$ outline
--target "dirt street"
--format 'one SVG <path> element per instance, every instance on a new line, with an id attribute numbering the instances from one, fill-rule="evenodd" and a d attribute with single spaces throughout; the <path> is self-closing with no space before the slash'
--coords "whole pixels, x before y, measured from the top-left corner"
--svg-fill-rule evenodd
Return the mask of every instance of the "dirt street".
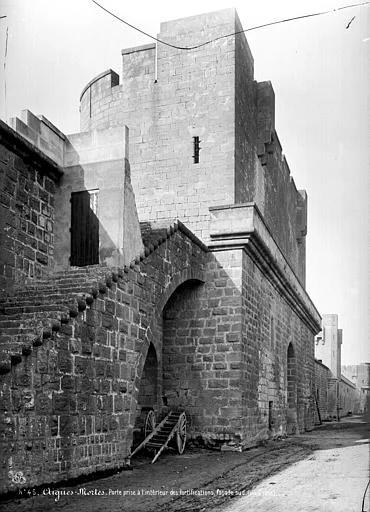
<path id="1" fill-rule="evenodd" d="M 242 512 L 246 511 L 261 512 L 269 511 L 280 512 L 292 511 L 299 512 L 312 512 L 316 511 L 335 512 L 351 512 L 370 511 L 370 489 L 365 493 L 370 476 L 369 423 L 360 423 L 355 419 L 352 421 L 348 420 L 317 431 L 313 435 L 305 436 L 308 440 L 314 440 L 316 447 L 311 456 L 266 479 L 254 488 L 248 495 L 232 501 L 229 506 L 216 509 L 225 512 Z"/>
<path id="2" fill-rule="evenodd" d="M 133 470 L 121 472 L 113 476 L 71 487 L 62 487 L 58 489 L 46 489 L 29 498 L 13 499 L 0 505 L 4 512 L 48 511 L 79 512 L 119 511 L 136 512 L 196 512 L 283 511 L 311 511 L 360 512 L 362 496 L 369 476 L 369 425 L 357 417 L 337 423 L 331 423 L 303 435 L 271 442 L 243 453 L 233 452 L 220 452 L 189 448 L 182 456 L 167 453 L 152 466 L 149 458 L 142 456 L 133 460 Z M 370 511 L 368 498 L 364 510 Z"/>

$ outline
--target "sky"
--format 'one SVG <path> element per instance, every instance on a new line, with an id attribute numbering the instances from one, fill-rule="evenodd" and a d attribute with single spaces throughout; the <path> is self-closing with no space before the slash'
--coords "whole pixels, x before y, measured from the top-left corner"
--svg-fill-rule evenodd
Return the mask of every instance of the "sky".
<path id="1" fill-rule="evenodd" d="M 255 78 L 259 81 L 270 80 L 275 90 L 276 102 L 276 129 L 297 187 L 307 190 L 309 201 L 307 248 L 307 291 L 321 314 L 337 313 L 343 333 L 342 364 L 355 364 L 370 360 L 370 127 L 370 5 L 335 12 L 322 16 L 273 26 L 248 33 L 247 38 L 255 61 Z M 66 134 L 79 131 L 79 96 L 84 86 L 96 75 L 109 68 L 121 73 L 120 52 L 122 48 L 149 43 L 149 39 L 110 17 L 88 0 L 0 0 L 0 16 L 8 16 L 0 21 L 0 117 L 4 120 L 17 115 L 26 108 L 37 114 L 42 114 Z M 345 5 L 345 1 L 333 0 L 280 0 L 238 1 L 218 0 L 156 1 L 100 0 L 103 5 L 131 23 L 156 36 L 161 22 L 230 7 L 236 8 L 244 28 L 286 18 L 334 9 Z M 5 59 L 6 30 L 8 34 L 7 54 Z"/>

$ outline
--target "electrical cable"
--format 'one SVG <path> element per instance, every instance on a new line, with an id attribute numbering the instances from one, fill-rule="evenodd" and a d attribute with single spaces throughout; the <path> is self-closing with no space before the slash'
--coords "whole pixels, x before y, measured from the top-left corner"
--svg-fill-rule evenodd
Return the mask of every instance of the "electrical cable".
<path id="1" fill-rule="evenodd" d="M 4 73 L 4 102 L 5 120 L 7 117 L 7 91 L 6 72 L 7 53 L 8 51 L 8 27 L 7 25 L 6 32 L 5 50 L 4 57 L 4 63 L 3 67 Z"/>
<path id="2" fill-rule="evenodd" d="M 347 9 L 369 5 L 370 1 L 359 3 L 346 5 L 338 8 L 294 17 L 271 22 L 241 30 L 236 32 L 224 35 L 193 46 L 186 47 L 174 45 L 165 41 L 159 39 L 151 35 L 126 21 L 103 6 L 95 0 L 90 0 L 96 5 L 104 11 L 129 27 L 154 40 L 169 47 L 180 50 L 194 50 L 212 43 L 219 40 L 244 33 L 263 28 L 292 21 L 315 17 Z"/>
<path id="3" fill-rule="evenodd" d="M 365 489 L 363 497 L 362 502 L 361 512 L 367 512 L 364 510 L 365 500 L 366 494 L 370 484 L 370 478 Z"/>
<path id="4" fill-rule="evenodd" d="M 4 104 L 5 120 L 7 117 L 7 94 L 6 73 L 6 61 L 7 57 L 8 41 L 8 25 L 6 29 L 5 43 L 4 62 L 3 66 L 4 74 Z M 6 15 L 2 15 L 1 17 L 0 15 L 0 19 L 4 19 L 8 17 Z"/>

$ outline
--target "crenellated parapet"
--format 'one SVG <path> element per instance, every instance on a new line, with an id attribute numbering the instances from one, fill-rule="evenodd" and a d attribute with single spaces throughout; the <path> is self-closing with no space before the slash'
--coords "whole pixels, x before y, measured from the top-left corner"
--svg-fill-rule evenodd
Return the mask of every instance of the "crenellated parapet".
<path id="1" fill-rule="evenodd" d="M 42 115 L 36 116 L 28 110 L 23 110 L 20 115 L 20 118 L 16 117 L 10 119 L 9 124 L 13 129 L 49 157 L 56 162 L 57 165 L 63 166 L 64 145 L 66 138 L 66 136 L 46 118 Z"/>
<path id="2" fill-rule="evenodd" d="M 305 239 L 307 232 L 307 193 L 297 189 L 275 128 L 275 96 L 273 88 L 270 82 L 257 83 L 257 152 L 259 161 L 262 167 L 264 194 L 264 202 L 262 210 L 266 220 L 277 242 L 294 267 L 301 282 L 305 285 Z"/>

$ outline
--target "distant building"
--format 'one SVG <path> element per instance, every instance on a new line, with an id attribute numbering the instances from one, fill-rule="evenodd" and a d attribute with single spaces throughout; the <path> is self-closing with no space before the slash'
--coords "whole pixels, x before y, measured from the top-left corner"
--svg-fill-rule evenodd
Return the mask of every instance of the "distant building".
<path id="1" fill-rule="evenodd" d="M 360 392 L 354 381 L 342 374 L 341 369 L 341 348 L 343 340 L 342 333 L 342 329 L 338 328 L 338 314 L 324 314 L 322 317 L 322 330 L 315 338 L 315 371 L 316 399 L 317 407 L 320 412 L 321 420 L 338 419 L 349 414 L 362 412 L 360 396 Z"/>
<path id="2" fill-rule="evenodd" d="M 342 334 L 342 330 L 338 328 L 338 314 L 324 314 L 322 317 L 322 332 L 315 337 L 315 357 L 323 362 L 330 370 L 334 378 L 340 378 L 341 372 L 341 356 Z"/>
<path id="3" fill-rule="evenodd" d="M 354 365 L 345 365 L 341 367 L 342 371 L 342 374 L 355 383 L 357 388 L 360 389 L 361 393 L 360 407 L 361 411 L 365 411 L 366 407 L 369 402 L 370 394 L 370 362 Z"/>

